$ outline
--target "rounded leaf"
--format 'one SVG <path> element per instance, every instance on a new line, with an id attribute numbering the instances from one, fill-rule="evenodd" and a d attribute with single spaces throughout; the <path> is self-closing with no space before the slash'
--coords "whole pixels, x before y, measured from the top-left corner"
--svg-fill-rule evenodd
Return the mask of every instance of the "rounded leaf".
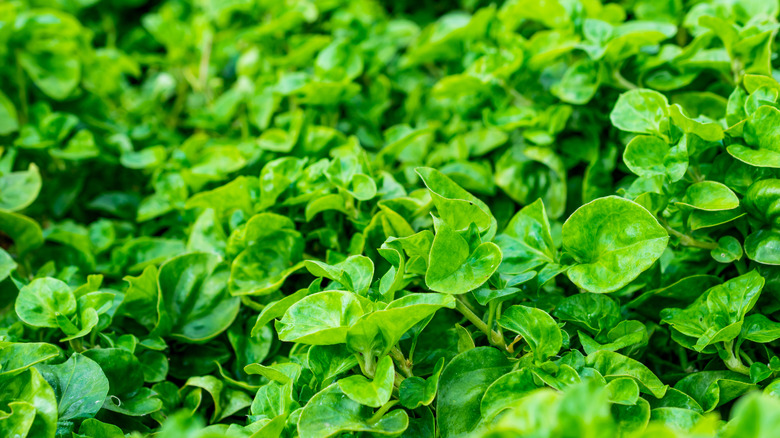
<path id="1" fill-rule="evenodd" d="M 702 181 L 689 186 L 681 202 L 677 203 L 697 210 L 714 211 L 730 210 L 739 207 L 739 200 L 734 192 L 722 183 L 711 181 Z"/>
<path id="2" fill-rule="evenodd" d="M 546 312 L 540 309 L 518 305 L 507 308 L 497 322 L 506 329 L 520 334 L 530 347 L 536 360 L 545 361 L 548 357 L 556 355 L 562 347 L 562 336 L 561 331 L 553 318 Z"/>
<path id="3" fill-rule="evenodd" d="M 771 226 L 780 228 L 780 179 L 765 179 L 754 182 L 747 190 L 744 201 L 745 208 L 750 215 Z"/>
<path id="4" fill-rule="evenodd" d="M 634 89 L 620 95 L 610 115 L 610 119 L 613 125 L 623 131 L 639 133 L 654 133 L 659 132 L 661 123 L 669 117 L 669 105 L 665 96 L 653 90 L 645 89 Z"/>
<path id="5" fill-rule="evenodd" d="M 76 299 L 70 287 L 59 279 L 47 277 L 34 280 L 20 290 L 15 303 L 15 310 L 20 319 L 30 325 L 38 327 L 58 327 L 57 320 L 58 316 L 69 318 L 77 311 Z"/>
<path id="6" fill-rule="evenodd" d="M 433 291 L 451 294 L 462 294 L 475 289 L 485 283 L 498 268 L 502 259 L 501 251 L 497 245 L 491 242 L 480 243 L 474 250 L 470 251 L 468 241 L 444 222 L 440 222 L 431 247 L 430 262 L 425 275 L 425 283 Z"/>
<path id="7" fill-rule="evenodd" d="M 634 202 L 618 197 L 611 196 L 594 200 L 575 211 L 564 224 L 562 230 L 563 248 L 572 255 L 578 263 L 567 271 L 568 278 L 578 286 L 590 292 L 604 293 L 613 292 L 628 284 L 654 263 L 665 250 L 669 237 L 666 231 L 648 211 Z"/>

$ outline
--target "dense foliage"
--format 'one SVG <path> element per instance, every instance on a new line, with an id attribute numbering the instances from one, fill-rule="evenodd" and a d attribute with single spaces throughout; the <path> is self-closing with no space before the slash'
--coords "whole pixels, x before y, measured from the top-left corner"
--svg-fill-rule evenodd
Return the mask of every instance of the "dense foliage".
<path id="1" fill-rule="evenodd" d="M 393 436 L 418 437 L 775 437 L 780 427 L 780 167 L 780 65 L 775 54 L 779 9 L 777 0 L 628 0 L 604 4 L 597 0 L 422 1 L 324 0 L 11 0 L 0 3 L 0 437 L 260 437 Z"/>

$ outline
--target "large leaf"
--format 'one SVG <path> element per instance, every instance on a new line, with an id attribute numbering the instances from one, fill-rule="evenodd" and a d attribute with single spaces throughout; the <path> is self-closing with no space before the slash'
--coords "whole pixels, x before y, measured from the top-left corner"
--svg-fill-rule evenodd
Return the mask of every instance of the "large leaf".
<path id="1" fill-rule="evenodd" d="M 487 281 L 499 267 L 502 256 L 501 251 L 497 245 L 491 242 L 481 243 L 472 250 L 465 238 L 445 222 L 436 220 L 437 227 L 429 258 L 430 262 L 425 275 L 425 283 L 431 290 L 451 294 L 462 294 L 477 288 Z"/>
<path id="2" fill-rule="evenodd" d="M 301 412 L 298 422 L 298 432 L 302 438 L 315 437 L 329 437 L 342 432 L 368 432 L 381 436 L 393 436 L 401 433 L 408 427 L 409 419 L 405 411 L 401 410 L 394 410 L 374 420 L 370 409 L 351 400 L 340 390 L 337 384 L 333 384 L 315 395 Z"/>
<path id="3" fill-rule="evenodd" d="M 482 347 L 469 350 L 457 356 L 444 368 L 439 383 L 439 393 L 436 407 L 438 428 L 442 437 L 467 436 L 477 425 L 480 421 L 480 402 L 488 387 L 495 381 L 511 369 L 511 364 L 504 354 L 492 347 Z"/>
<path id="4" fill-rule="evenodd" d="M 578 286 L 588 291 L 602 293 L 612 292 L 621 288 L 633 280 L 649 267 L 659 258 L 666 247 L 669 237 L 665 230 L 649 212 L 639 205 L 631 201 L 612 196 L 593 201 L 577 209 L 563 225 L 562 236 L 564 249 L 572 255 L 578 263 L 571 267 L 567 272 L 568 277 Z"/>
<path id="5" fill-rule="evenodd" d="M 58 417 L 60 422 L 77 419 L 93 417 L 101 408 L 109 392 L 109 382 L 101 368 L 97 363 L 83 355 L 75 353 L 65 362 L 59 365 L 38 365 L 37 369 L 53 389 L 56 396 L 58 408 Z"/>
<path id="6" fill-rule="evenodd" d="M 228 328 L 238 314 L 240 299 L 229 295 L 227 287 L 229 273 L 224 265 L 220 265 L 220 258 L 216 255 L 204 253 L 192 253 L 173 258 L 160 267 L 158 281 L 160 293 L 157 308 L 159 319 L 155 332 L 192 342 L 204 341 L 216 336 Z"/>

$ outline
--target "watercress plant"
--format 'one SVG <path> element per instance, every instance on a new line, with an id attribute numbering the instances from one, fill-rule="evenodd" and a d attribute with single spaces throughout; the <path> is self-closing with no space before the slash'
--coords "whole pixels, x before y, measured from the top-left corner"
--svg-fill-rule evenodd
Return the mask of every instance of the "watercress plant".
<path id="1" fill-rule="evenodd" d="M 0 3 L 0 437 L 52 438 L 177 437 L 215 438 L 400 436 L 407 437 L 775 437 L 780 424 L 780 100 L 777 51 L 778 0 L 453 0 L 449 1 L 177 0 L 10 0 Z"/>

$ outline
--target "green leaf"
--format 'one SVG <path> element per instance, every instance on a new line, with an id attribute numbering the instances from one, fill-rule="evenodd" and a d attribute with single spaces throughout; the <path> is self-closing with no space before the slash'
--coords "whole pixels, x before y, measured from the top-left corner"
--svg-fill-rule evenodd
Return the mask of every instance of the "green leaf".
<path id="1" fill-rule="evenodd" d="M 678 205 L 683 205 L 694 209 L 706 211 L 713 211 L 730 210 L 739 207 L 739 200 L 735 194 L 724 184 L 712 181 L 702 181 L 689 186 L 682 200 Z"/>
<path id="2" fill-rule="evenodd" d="M 607 296 L 587 294 L 577 294 L 566 298 L 558 305 L 553 313 L 554 316 L 565 321 L 569 321 L 584 328 L 594 334 L 608 330 L 618 324 L 621 318 L 620 313 L 620 308 L 614 299 Z"/>
<path id="3" fill-rule="evenodd" d="M 78 436 L 74 434 L 74 437 L 105 438 L 120 438 L 124 437 L 122 429 L 114 425 L 102 422 L 95 419 L 87 419 L 80 424 Z"/>
<path id="4" fill-rule="evenodd" d="M 338 381 L 339 389 L 348 397 L 352 400 L 362 405 L 379 408 L 390 400 L 395 376 L 395 370 L 392 359 L 388 356 L 384 356 L 378 363 L 376 368 L 374 377 L 371 381 L 360 375 L 356 375 L 344 378 Z"/>
<path id="5" fill-rule="evenodd" d="M 58 317 L 70 318 L 76 313 L 77 307 L 76 299 L 70 287 L 60 280 L 48 277 L 34 280 L 28 285 L 22 288 L 15 303 L 15 310 L 20 319 L 28 324 L 38 327 L 58 327 Z"/>
<path id="6" fill-rule="evenodd" d="M 37 365 L 37 369 L 53 389 L 56 396 L 58 408 L 58 417 L 60 422 L 84 418 L 92 418 L 101 408 L 109 392 L 109 382 L 99 365 L 85 356 L 75 352 L 67 361 L 59 365 Z"/>
<path id="7" fill-rule="evenodd" d="M 291 274 L 303 267 L 302 263 L 303 241 L 301 235 L 295 229 L 293 223 L 286 218 L 272 213 L 262 213 L 251 218 L 237 236 L 231 235 L 228 250 L 232 252 L 244 248 L 234 259 L 230 268 L 229 288 L 232 295 L 266 295 L 277 291 Z"/>
<path id="8" fill-rule="evenodd" d="M 663 397 L 668 387 L 661 382 L 656 375 L 640 362 L 617 353 L 608 351 L 599 351 L 586 357 L 586 364 L 594 368 L 609 381 L 618 378 L 627 377 L 632 379 L 638 383 L 642 392 L 651 394 L 657 398 Z"/>
<path id="9" fill-rule="evenodd" d="M 228 271 L 216 255 L 204 253 L 193 253 L 172 258 L 161 266 L 158 274 L 159 296 L 157 307 L 159 319 L 154 331 L 163 335 L 168 335 L 186 342 L 198 342 L 213 338 L 228 328 L 238 313 L 240 302 L 239 298 L 230 296 L 227 290 Z"/>
<path id="10" fill-rule="evenodd" d="M 21 171 L 0 175 L 0 209 L 11 211 L 18 211 L 27 207 L 35 201 L 41 189 L 42 184 L 41 177 L 38 167 L 32 162 L 27 171 Z"/>
<path id="11" fill-rule="evenodd" d="M 481 418 L 479 408 L 481 399 L 490 385 L 511 369 L 511 364 L 504 354 L 492 347 L 479 347 L 457 355 L 444 369 L 439 382 L 439 391 L 436 408 L 437 414 L 437 425 L 441 435 L 444 438 L 468 434 L 476 427 Z"/>
<path id="12" fill-rule="evenodd" d="M 282 317 L 286 312 L 288 308 L 308 295 L 310 291 L 307 289 L 302 289 L 277 301 L 272 302 L 265 306 L 259 315 L 251 331 L 251 336 L 256 336 L 264 326 L 273 320 Z"/>
<path id="13" fill-rule="evenodd" d="M 556 263 L 558 256 L 551 234 L 550 226 L 542 200 L 540 199 L 521 209 L 509 222 L 503 232 L 496 236 L 495 242 L 500 248 L 503 258 L 499 269 L 501 273 L 516 274 L 521 273 L 548 263 Z"/>
<path id="14" fill-rule="evenodd" d="M 551 89 L 551 92 L 565 102 L 582 105 L 587 103 L 592 99 L 599 87 L 601 80 L 601 65 L 586 58 L 572 64 L 566 71 L 560 82 Z"/>
<path id="15" fill-rule="evenodd" d="M 410 294 L 391 302 L 383 309 L 378 309 L 362 316 L 349 327 L 346 338 L 347 346 L 354 351 L 358 351 L 366 355 L 373 354 L 380 357 L 388 353 L 393 346 L 397 344 L 404 334 L 421 321 L 425 320 L 438 310 L 445 307 L 451 309 L 455 307 L 455 299 L 451 295 L 434 293 Z"/>
<path id="16" fill-rule="evenodd" d="M 744 322 L 741 329 L 740 338 L 754 342 L 765 343 L 771 342 L 779 338 L 780 338 L 780 323 L 773 321 L 761 314 L 751 314 L 745 318 Z"/>
<path id="17" fill-rule="evenodd" d="M 777 135 L 773 128 L 780 119 L 780 111 L 772 106 L 765 105 L 758 108 L 748 119 L 744 127 L 744 139 L 747 145 L 736 144 L 728 146 L 728 153 L 737 159 L 752 166 L 761 167 L 780 168 L 780 148 L 778 148 L 776 139 Z"/>
<path id="18" fill-rule="evenodd" d="M 346 397 L 337 384 L 332 384 L 315 395 L 301 412 L 297 425 L 298 432 L 302 438 L 329 437 L 342 432 L 369 432 L 376 435 L 383 436 L 400 434 L 408 427 L 409 419 L 405 411 L 399 409 L 391 411 L 374 420 L 370 410 Z"/>
<path id="19" fill-rule="evenodd" d="M 430 191 L 433 201 L 442 220 L 455 231 L 461 231 L 467 229 L 472 223 L 476 224 L 481 233 L 486 233 L 488 241 L 495 233 L 496 221 L 487 205 L 463 189 L 442 173 L 432 168 L 417 168 L 415 170 Z"/>
<path id="20" fill-rule="evenodd" d="M 289 307 L 282 318 L 276 322 L 276 329 L 280 340 L 288 342 L 296 342 L 314 345 L 332 345 L 346 342 L 348 328 L 363 315 L 367 310 L 354 293 L 339 291 L 326 291 L 307 296 Z"/>
<path id="21" fill-rule="evenodd" d="M 737 239 L 731 236 L 723 236 L 718 241 L 718 246 L 711 251 L 712 258 L 721 263 L 729 263 L 741 259 L 743 252 L 742 247 Z"/>
<path id="22" fill-rule="evenodd" d="M 570 253 L 578 262 L 567 271 L 568 278 L 578 286 L 590 292 L 604 293 L 613 292 L 621 288 L 636 278 L 659 258 L 666 247 L 669 238 L 665 230 L 649 212 L 634 202 L 612 196 L 593 201 L 576 210 L 563 225 L 562 234 L 564 250 Z"/>
<path id="23" fill-rule="evenodd" d="M 343 261 L 334 265 L 329 265 L 323 262 L 307 260 L 304 264 L 311 274 L 320 277 L 325 277 L 338 283 L 347 289 L 361 295 L 365 296 L 367 293 L 372 281 L 374 273 L 374 263 L 370 258 L 363 256 L 351 256 Z"/>
<path id="24" fill-rule="evenodd" d="M 675 384 L 674 388 L 689 395 L 700 405 L 704 412 L 709 412 L 713 410 L 717 407 L 729 402 L 755 388 L 755 385 L 750 384 L 747 377 L 730 371 L 701 371 L 687 376 Z"/>
<path id="25" fill-rule="evenodd" d="M 498 320 L 499 325 L 506 329 L 520 334 L 529 345 L 534 355 L 535 360 L 542 362 L 558 353 L 562 345 L 562 336 L 559 328 L 551 316 L 543 310 L 519 305 L 515 305 L 506 309 Z"/>
<path id="26" fill-rule="evenodd" d="M 430 263 L 425 275 L 425 283 L 431 290 L 451 294 L 462 294 L 477 288 L 487 281 L 498 269 L 502 256 L 501 251 L 497 245 L 491 242 L 483 242 L 471 250 L 465 238 L 443 221 L 434 220 L 437 228 L 429 256 Z"/>
<path id="27" fill-rule="evenodd" d="M 0 376 L 13 375 L 23 372 L 32 366 L 56 357 L 60 354 L 60 350 L 54 345 L 46 343 L 31 343 L 6 343 L 0 344 Z"/>
<path id="28" fill-rule="evenodd" d="M 0 135 L 8 135 L 18 130 L 19 128 L 18 118 L 16 109 L 13 104 L 4 93 L 0 91 Z"/>
<path id="29" fill-rule="evenodd" d="M 780 404 L 777 399 L 770 396 L 755 394 L 751 394 L 740 400 L 736 403 L 731 413 L 731 418 L 724 428 L 722 437 L 727 438 L 734 438 L 738 437 L 755 438 L 771 436 L 780 424 L 780 416 L 777 415 L 777 410 L 780 406 Z"/>
<path id="30" fill-rule="evenodd" d="M 619 129 L 629 132 L 664 135 L 665 131 L 662 125 L 669 116 L 669 103 L 663 95 L 655 91 L 647 89 L 634 89 L 620 95 L 610 115 L 610 119 L 613 125 Z"/>
<path id="31" fill-rule="evenodd" d="M 487 389 L 480 403 L 480 410 L 484 419 L 493 419 L 496 415 L 520 401 L 526 396 L 541 387 L 541 383 L 537 384 L 537 381 L 530 369 L 526 368 L 522 368 L 505 374 L 493 382 Z"/>
<path id="32" fill-rule="evenodd" d="M 671 146 L 659 137 L 646 135 L 638 135 L 629 142 L 623 154 L 623 160 L 632 172 L 643 178 L 651 178 L 657 176 L 667 176 L 671 182 L 678 181 L 683 177 L 688 167 L 688 156 L 686 140 L 681 140 L 677 145 Z"/>
<path id="33" fill-rule="evenodd" d="M 43 244 L 43 236 L 41 228 L 37 222 L 30 218 L 16 213 L 0 210 L 0 231 L 6 234 L 13 240 L 17 253 L 23 254 L 40 246 Z"/>
<path id="34" fill-rule="evenodd" d="M 201 388 L 205 390 L 211 395 L 214 406 L 214 410 L 211 418 L 211 422 L 216 422 L 230 416 L 251 405 L 250 397 L 241 391 L 234 389 L 225 386 L 223 382 L 212 376 L 204 376 L 202 377 L 193 377 L 187 380 L 185 386 Z"/>
<path id="35" fill-rule="evenodd" d="M 719 342 L 729 342 L 739 335 L 746 313 L 752 309 L 758 299 L 765 280 L 757 271 L 752 271 L 709 289 L 694 301 L 691 305 L 684 309 L 668 308 L 661 313 L 662 321 L 668 323 L 677 331 L 685 335 L 696 339 L 694 349 L 701 352 L 706 346 Z"/>
<path id="36" fill-rule="evenodd" d="M 437 362 L 432 375 L 425 379 L 415 376 L 404 379 L 399 388 L 399 399 L 402 405 L 409 409 L 416 409 L 422 406 L 428 406 L 433 402 L 438 390 L 438 386 L 441 374 L 444 367 L 444 357 Z"/>

